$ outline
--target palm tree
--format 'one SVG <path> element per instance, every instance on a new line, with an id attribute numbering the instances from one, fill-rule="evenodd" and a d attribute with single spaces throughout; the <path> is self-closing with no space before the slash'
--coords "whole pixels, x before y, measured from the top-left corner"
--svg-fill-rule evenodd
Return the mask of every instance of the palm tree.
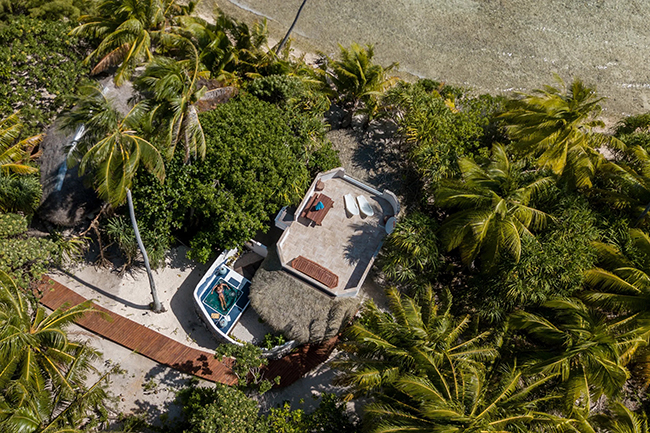
<path id="1" fill-rule="evenodd" d="M 195 104 L 205 92 L 205 87 L 197 89 L 196 82 L 199 72 L 199 62 L 197 53 L 197 58 L 190 60 L 176 60 L 164 57 L 158 57 L 148 64 L 144 72 L 136 81 L 136 85 L 139 89 L 150 97 L 146 103 L 154 123 L 162 126 L 161 134 L 165 139 L 169 158 L 174 152 L 177 144 L 180 140 L 184 143 L 185 163 L 191 157 L 204 157 L 206 150 L 206 142 Z M 192 44 L 186 44 L 192 47 L 197 52 Z"/>
<path id="2" fill-rule="evenodd" d="M 87 388 L 88 372 L 95 371 L 91 363 L 99 355 L 85 345 L 68 340 L 65 328 L 85 314 L 96 312 L 89 301 L 68 309 L 60 308 L 48 315 L 43 307 L 36 302 L 28 302 L 5 272 L 0 271 L 0 388 L 3 398 L 0 420 L 1 431 L 42 432 L 75 431 L 79 427 L 87 423 L 92 412 L 94 417 L 106 410 L 104 406 L 107 399 L 106 388 L 109 373 L 103 375 L 91 386 Z"/>
<path id="3" fill-rule="evenodd" d="M 136 104 L 126 115 L 122 115 L 105 96 L 96 83 L 80 86 L 79 95 L 72 98 L 74 107 L 66 113 L 62 121 L 63 127 L 73 130 L 84 124 L 86 132 L 79 141 L 76 148 L 76 153 L 81 155 L 80 162 L 80 173 L 84 175 L 90 168 L 93 172 L 93 180 L 99 195 L 115 208 L 126 200 L 126 191 L 130 186 L 140 164 L 141 163 L 162 182 L 165 175 L 163 160 L 158 149 L 148 141 L 139 136 L 137 130 L 141 128 L 147 106 L 143 104 Z"/>
<path id="4" fill-rule="evenodd" d="M 511 368 L 504 371 L 495 371 L 489 367 L 476 366 L 471 368 L 456 367 L 443 372 L 436 366 L 430 363 L 425 370 L 425 374 L 402 376 L 394 383 L 400 393 L 394 396 L 381 393 L 366 409 L 366 414 L 370 419 L 370 431 L 374 433 L 403 432 L 453 432 L 462 433 L 495 432 L 517 432 L 532 431 L 538 426 L 547 426 L 552 430 L 568 420 L 542 412 L 538 408 L 549 401 L 557 399 L 556 395 L 545 393 L 535 398 L 536 393 L 554 377 L 537 377 L 532 379 L 524 377 L 521 371 Z"/>
<path id="5" fill-rule="evenodd" d="M 616 403 L 610 409 L 614 416 L 608 416 L 606 419 L 602 420 L 602 424 L 606 427 L 608 432 L 615 433 L 650 433 L 650 428 L 645 411 L 638 414 L 632 411 L 622 403 Z"/>
<path id="6" fill-rule="evenodd" d="M 217 10 L 216 24 L 211 24 L 198 17 L 193 17 L 186 16 L 179 19 L 180 26 L 174 29 L 175 33 L 193 44 L 198 54 L 201 65 L 201 69 L 209 72 L 211 78 L 222 83 L 232 82 L 236 80 L 235 70 L 238 59 L 238 53 L 229 35 L 229 30 L 236 26 L 234 20 Z"/>
<path id="7" fill-rule="evenodd" d="M 460 158 L 458 163 L 462 174 L 462 179 L 444 182 L 436 193 L 436 201 L 439 206 L 450 209 L 452 214 L 444 223 L 441 229 L 448 251 L 459 248 L 464 264 L 471 265 L 478 256 L 484 265 L 491 267 L 503 252 L 507 252 L 518 261 L 521 254 L 521 240 L 523 236 L 534 237 L 530 230 L 543 228 L 551 217 L 543 212 L 531 207 L 532 201 L 550 187 L 553 182 L 550 176 L 528 181 L 522 171 L 522 163 L 511 163 L 503 146 L 496 144 L 493 148 L 491 161 L 484 168 L 468 158 Z"/>
<path id="8" fill-rule="evenodd" d="M 600 133 L 593 132 L 594 128 L 604 128 L 604 123 L 597 118 L 601 111 L 600 103 L 603 99 L 598 97 L 594 89 L 586 86 L 576 78 L 568 89 L 560 78 L 556 77 L 562 88 L 546 86 L 542 89 L 536 90 L 531 94 L 522 94 L 520 99 L 510 101 L 505 112 L 498 116 L 504 120 L 510 136 L 514 141 L 513 148 L 523 155 L 534 157 L 540 167 L 551 169 L 558 176 L 564 175 L 577 187 L 591 187 L 596 168 L 604 159 L 597 149 L 605 145 L 620 148 L 624 147 L 620 140 Z"/>
<path id="9" fill-rule="evenodd" d="M 586 272 L 585 281 L 593 289 L 584 295 L 585 299 L 598 305 L 611 310 L 628 312 L 646 317 L 650 308 L 650 235 L 638 229 L 631 229 L 629 233 L 633 246 L 636 250 L 635 260 L 630 260 L 615 246 L 597 242 L 593 243 L 598 255 L 601 267 L 595 268 Z"/>
<path id="10" fill-rule="evenodd" d="M 44 134 L 40 134 L 17 141 L 21 133 L 24 126 L 19 118 L 19 113 L 16 112 L 0 121 L 0 174 L 6 175 L 10 173 L 23 174 L 33 174 L 38 172 L 38 168 L 28 165 L 28 162 L 38 155 L 32 155 L 32 150 L 42 141 Z"/>
<path id="11" fill-rule="evenodd" d="M 380 65 L 373 63 L 374 49 L 372 45 L 367 45 L 365 48 L 353 42 L 348 50 L 339 44 L 340 52 L 340 60 L 334 60 L 327 58 L 321 69 L 323 79 L 330 81 L 334 88 L 335 94 L 351 113 L 356 112 L 362 105 L 371 116 L 377 107 L 378 96 L 395 82 L 395 78 L 388 78 L 387 73 L 398 66 L 396 62 L 385 68 Z"/>
<path id="12" fill-rule="evenodd" d="M 16 176 L 8 177 L 0 175 L 0 212 L 11 213 L 22 212 L 26 215 L 30 215 L 34 213 L 39 206 L 42 194 L 40 179 L 34 176 Z"/>
<path id="13" fill-rule="evenodd" d="M 344 372 L 338 379 L 339 383 L 353 387 L 351 392 L 358 395 L 375 391 L 391 385 L 394 381 L 406 374 L 418 374 L 428 366 L 459 368 L 465 365 L 475 365 L 495 358 L 497 350 L 484 344 L 490 332 L 474 333 L 467 331 L 472 319 L 468 316 L 457 319 L 450 314 L 450 302 L 439 310 L 431 287 L 426 287 L 414 298 L 404 296 L 394 289 L 387 290 L 387 294 L 390 304 L 390 315 L 380 311 L 373 302 L 369 302 L 364 306 L 363 319 L 354 323 L 346 333 L 346 338 L 340 347 L 349 354 L 349 358 L 336 362 L 335 367 Z"/>
<path id="14" fill-rule="evenodd" d="M 380 256 L 380 263 L 382 271 L 390 278 L 400 282 L 412 282 L 421 278 L 425 280 L 437 271 L 443 262 L 441 255 L 438 250 L 437 225 L 433 219 L 423 214 L 415 212 L 400 220 L 395 230 L 387 239 Z"/>
<path id="15" fill-rule="evenodd" d="M 305 5 L 307 1 L 308 0 L 303 0 L 299 8 L 293 21 L 286 34 L 277 47 L 275 53 L 278 54 L 280 53 L 284 45 L 288 39 L 296 24 Z"/>
<path id="16" fill-rule="evenodd" d="M 154 42 L 164 41 L 167 31 L 178 15 L 188 14 L 193 8 L 193 2 L 187 7 L 181 7 L 173 0 L 104 0 L 98 6 L 96 15 L 88 15 L 80 17 L 81 25 L 72 30 L 71 34 L 92 39 L 102 39 L 96 49 L 87 57 L 86 62 L 93 60 L 99 60 L 90 74 L 101 73 L 110 67 L 119 65 L 115 77 L 115 84 L 120 85 L 131 76 L 132 71 L 140 62 L 153 60 Z"/>
<path id="17" fill-rule="evenodd" d="M 565 384 L 566 406 L 571 409 L 578 401 L 585 410 L 591 408 L 591 403 L 605 394 L 609 399 L 619 395 L 629 373 L 624 364 L 631 351 L 644 341 L 639 332 L 626 317 L 610 319 L 606 313 L 586 306 L 577 299 L 547 301 L 541 307 L 539 314 L 521 311 L 512 314 L 510 321 L 511 328 L 522 331 L 538 349 L 532 352 L 528 347 L 524 356 L 531 357 L 526 370 L 533 374 L 557 374 Z"/>
<path id="18" fill-rule="evenodd" d="M 69 309 L 58 309 L 48 316 L 44 308 L 36 303 L 28 303 L 7 275 L 0 271 L 0 359 L 3 366 L 1 378 L 6 380 L 19 381 L 20 385 L 40 392 L 46 388 L 48 381 L 71 392 L 75 385 L 68 380 L 68 365 L 74 362 L 82 345 L 68 341 L 64 328 L 85 314 L 96 311 L 89 301 Z"/>
<path id="19" fill-rule="evenodd" d="M 650 155 L 643 146 L 636 144 L 627 147 L 624 152 L 620 152 L 616 161 L 608 161 L 600 167 L 605 179 L 611 181 L 612 188 L 599 191 L 605 200 L 616 209 L 629 209 L 637 213 L 637 218 L 632 226 L 637 226 L 646 216 L 650 210 Z"/>

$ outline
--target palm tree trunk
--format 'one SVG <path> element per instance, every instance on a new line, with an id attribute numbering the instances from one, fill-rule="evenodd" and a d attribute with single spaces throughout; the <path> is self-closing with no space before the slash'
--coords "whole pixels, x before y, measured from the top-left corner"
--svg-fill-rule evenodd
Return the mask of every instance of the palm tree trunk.
<path id="1" fill-rule="evenodd" d="M 136 239 L 139 248 L 143 256 L 149 280 L 153 302 L 153 311 L 156 313 L 160 313 L 165 311 L 158 297 L 146 250 L 142 242 L 138 228 L 135 216 L 132 198 L 130 189 L 127 188 L 127 198 L 130 216 Z"/>
<path id="2" fill-rule="evenodd" d="M 276 50 L 276 55 L 278 55 L 289 37 L 298 20 L 303 8 L 308 0 L 303 0 L 303 1 L 298 11 L 292 24 L 283 39 L 278 46 Z"/>

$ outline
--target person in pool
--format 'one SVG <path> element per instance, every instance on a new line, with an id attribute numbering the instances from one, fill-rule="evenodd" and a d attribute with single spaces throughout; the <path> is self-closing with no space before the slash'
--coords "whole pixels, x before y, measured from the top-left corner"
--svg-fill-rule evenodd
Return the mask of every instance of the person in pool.
<path id="1" fill-rule="evenodd" d="M 218 294 L 221 305 L 224 310 L 226 309 L 226 302 L 224 294 L 224 290 L 228 288 L 228 285 L 224 283 L 221 283 L 215 286 L 214 286 L 211 292 L 212 293 L 216 292 Z"/>

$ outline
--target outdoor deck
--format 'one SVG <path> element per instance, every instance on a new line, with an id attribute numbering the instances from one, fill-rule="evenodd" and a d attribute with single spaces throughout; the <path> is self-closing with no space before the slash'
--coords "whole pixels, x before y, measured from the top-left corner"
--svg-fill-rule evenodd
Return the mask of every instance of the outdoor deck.
<path id="1" fill-rule="evenodd" d="M 392 216 L 394 212 L 390 204 L 384 199 L 340 178 L 325 180 L 323 193 L 334 200 L 334 204 L 323 220 L 322 225 L 312 226 L 309 220 L 301 217 L 290 225 L 280 241 L 283 265 L 287 265 L 300 256 L 312 261 L 334 273 L 339 278 L 336 286 L 330 288 L 331 292 L 338 296 L 344 295 L 350 291 L 356 291 L 386 234 L 383 219 L 387 215 Z M 355 199 L 359 195 L 364 195 L 375 212 L 373 216 L 366 217 L 349 215 L 345 209 L 343 196 L 350 193 Z"/>
<path id="2" fill-rule="evenodd" d="M 209 381 L 232 385 L 237 384 L 237 378 L 227 366 L 216 359 L 212 353 L 189 347 L 182 344 L 148 328 L 99 306 L 93 303 L 96 309 L 104 314 L 97 314 L 87 315 L 77 321 L 79 325 L 88 330 L 136 352 L 157 362 Z M 54 310 L 65 304 L 74 306 L 86 301 L 86 299 L 46 275 L 39 287 L 42 294 L 40 302 L 47 307 Z"/>

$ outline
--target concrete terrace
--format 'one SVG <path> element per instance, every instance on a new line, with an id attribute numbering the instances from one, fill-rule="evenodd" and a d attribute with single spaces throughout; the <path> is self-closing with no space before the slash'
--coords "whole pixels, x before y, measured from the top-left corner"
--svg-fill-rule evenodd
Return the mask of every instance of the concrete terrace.
<path id="1" fill-rule="evenodd" d="M 386 235 L 384 219 L 399 213 L 399 206 L 394 195 L 388 191 L 382 193 L 346 175 L 344 169 L 336 169 L 329 172 L 320 174 L 315 180 L 284 232 L 278 243 L 278 252 L 284 269 L 331 295 L 340 296 L 355 296 L 365 279 Z M 326 215 L 321 226 L 299 216 L 313 193 L 317 180 L 323 181 L 324 188 L 320 193 L 327 195 L 334 201 L 333 207 Z M 292 268 L 290 262 L 301 255 L 338 275 L 338 286 L 329 288 Z M 356 197 L 363 194 L 368 200 L 374 211 L 374 216 L 364 217 L 360 215 L 352 216 L 346 211 L 343 197 L 346 193 Z"/>

